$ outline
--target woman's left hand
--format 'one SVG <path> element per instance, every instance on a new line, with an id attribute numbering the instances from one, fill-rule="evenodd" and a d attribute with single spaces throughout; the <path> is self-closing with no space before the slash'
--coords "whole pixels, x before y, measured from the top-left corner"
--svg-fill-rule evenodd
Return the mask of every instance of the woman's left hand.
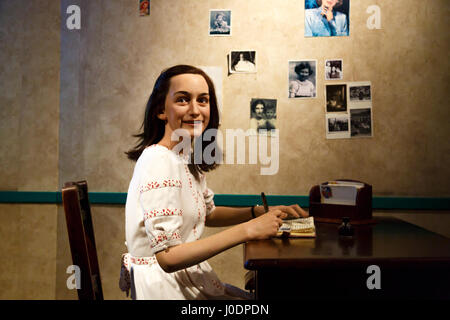
<path id="1" fill-rule="evenodd" d="M 283 214 L 279 217 L 282 219 L 289 218 L 287 217 L 294 218 L 304 218 L 309 216 L 308 212 L 305 211 L 297 204 L 286 206 L 287 205 L 274 206 L 270 206 L 269 209 L 272 210 L 281 210 Z"/>

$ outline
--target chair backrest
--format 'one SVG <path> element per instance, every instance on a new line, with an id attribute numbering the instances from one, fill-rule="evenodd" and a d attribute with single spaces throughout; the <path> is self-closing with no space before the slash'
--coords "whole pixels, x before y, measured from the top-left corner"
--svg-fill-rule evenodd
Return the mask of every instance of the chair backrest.
<path id="1" fill-rule="evenodd" d="M 92 221 L 87 184 L 86 180 L 77 182 L 67 182 L 62 189 L 62 198 L 65 214 L 72 257 L 73 264 L 79 267 L 81 272 L 81 288 L 77 289 L 79 300 L 103 300 L 103 295 L 99 267 Z"/>

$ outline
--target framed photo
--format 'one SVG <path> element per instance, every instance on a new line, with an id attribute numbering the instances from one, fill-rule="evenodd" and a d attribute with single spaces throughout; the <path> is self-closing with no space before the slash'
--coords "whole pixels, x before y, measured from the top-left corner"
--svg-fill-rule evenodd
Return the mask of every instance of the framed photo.
<path id="1" fill-rule="evenodd" d="M 349 36 L 350 24 L 349 18 L 350 16 L 350 0 L 305 0 L 305 10 L 304 33 L 304 37 L 326 37 L 345 36 Z"/>
<path id="2" fill-rule="evenodd" d="M 208 11 L 210 15 L 209 20 L 209 36 L 231 36 L 231 10 L 223 9 L 216 9 Z"/>
<path id="3" fill-rule="evenodd" d="M 289 61 L 289 85 L 288 98 L 316 98 L 316 72 L 317 60 L 301 60 L 299 61 Z"/>
<path id="4" fill-rule="evenodd" d="M 256 51 L 252 51 L 231 51 L 229 55 L 229 73 L 256 73 L 257 69 L 256 68 Z"/>
<path id="5" fill-rule="evenodd" d="M 325 65 L 325 80 L 342 80 L 343 78 L 343 60 L 341 59 L 334 59 L 330 60 L 326 60 Z"/>
<path id="6" fill-rule="evenodd" d="M 347 112 L 347 84 L 338 84 L 334 85 L 325 85 L 326 103 L 326 112 Z"/>

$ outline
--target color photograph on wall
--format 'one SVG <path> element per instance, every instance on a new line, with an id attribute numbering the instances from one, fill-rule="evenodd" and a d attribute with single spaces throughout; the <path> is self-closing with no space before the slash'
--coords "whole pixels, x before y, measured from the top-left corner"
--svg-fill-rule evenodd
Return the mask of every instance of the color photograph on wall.
<path id="1" fill-rule="evenodd" d="M 289 89 L 288 98 L 316 98 L 316 72 L 317 60 L 303 60 L 301 61 L 289 61 Z"/>
<path id="2" fill-rule="evenodd" d="M 146 16 L 150 15 L 150 0 L 140 0 L 139 8 L 140 10 L 140 16 Z"/>
<path id="3" fill-rule="evenodd" d="M 229 55 L 228 54 L 229 60 L 229 73 L 256 73 L 257 69 L 256 68 L 256 51 L 231 51 Z"/>
<path id="4" fill-rule="evenodd" d="M 370 106 L 369 108 L 353 109 L 350 110 L 351 138 L 361 137 L 372 137 L 372 114 Z"/>
<path id="5" fill-rule="evenodd" d="M 335 85 L 326 85 L 325 89 L 326 99 L 326 112 L 347 112 L 347 84 L 337 84 Z"/>
<path id="6" fill-rule="evenodd" d="M 305 0 L 305 14 L 304 37 L 324 37 L 345 36 L 349 36 L 349 23 L 350 25 L 349 16 L 350 0 Z"/>
<path id="7" fill-rule="evenodd" d="M 250 129 L 255 129 L 259 134 L 265 132 L 262 130 L 267 130 L 267 134 L 270 134 L 270 130 L 276 129 L 276 111 L 277 99 L 272 99 L 252 98 L 250 104 Z"/>
<path id="8" fill-rule="evenodd" d="M 231 10 L 221 9 L 214 9 L 209 12 L 210 17 L 209 35 L 214 36 L 231 36 Z"/>
<path id="9" fill-rule="evenodd" d="M 335 59 L 331 60 L 326 60 L 325 65 L 325 80 L 342 80 L 343 78 L 343 60 L 341 59 Z"/>

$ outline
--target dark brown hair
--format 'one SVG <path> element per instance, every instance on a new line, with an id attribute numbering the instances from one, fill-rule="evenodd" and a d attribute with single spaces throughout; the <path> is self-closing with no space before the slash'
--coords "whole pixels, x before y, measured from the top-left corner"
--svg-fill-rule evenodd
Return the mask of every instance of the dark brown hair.
<path id="1" fill-rule="evenodd" d="M 202 143 L 202 154 L 207 145 L 214 144 L 212 151 L 214 157 L 218 151 L 220 153 L 217 143 L 215 139 L 208 144 L 203 143 L 203 135 L 206 130 L 211 129 L 218 129 L 219 125 L 219 115 L 215 90 L 213 82 L 206 73 L 202 70 L 193 66 L 187 65 L 177 65 L 162 71 L 156 81 L 146 107 L 144 119 L 141 128 L 142 132 L 134 135 L 133 136 L 139 139 L 138 144 L 132 149 L 125 153 L 130 160 L 137 161 L 143 151 L 146 147 L 157 143 L 163 138 L 165 131 L 165 121 L 158 118 L 158 115 L 164 112 L 165 100 L 170 87 L 170 79 L 175 76 L 183 74 L 197 74 L 203 76 L 208 85 L 209 91 L 210 117 L 208 125 L 202 134 L 197 139 L 196 143 Z M 202 164 L 194 164 L 194 157 L 191 153 L 191 160 L 188 166 L 191 172 L 198 181 L 201 172 L 206 172 L 215 169 L 218 165 L 217 163 L 207 164 L 202 157 Z"/>
<path id="2" fill-rule="evenodd" d="M 338 0 L 335 6 L 335 8 L 337 8 L 343 5 L 343 1 L 345 0 Z M 322 0 L 316 0 L 316 2 L 320 8 L 321 4 L 322 6 Z"/>

